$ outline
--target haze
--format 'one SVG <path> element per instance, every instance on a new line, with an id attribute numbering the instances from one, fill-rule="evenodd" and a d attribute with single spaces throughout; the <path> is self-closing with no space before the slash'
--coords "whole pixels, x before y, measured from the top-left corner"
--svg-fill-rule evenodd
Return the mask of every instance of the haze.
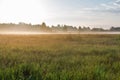
<path id="1" fill-rule="evenodd" d="M 88 25 L 100 26 L 105 28 L 113 26 L 120 26 L 120 22 L 119 24 L 120 18 L 120 0 L 0 0 L 0 22 L 3 23 L 11 23 L 9 22 L 15 23 L 22 22 L 35 24 L 39 24 L 43 22 L 45 22 L 49 25 L 66 24 L 77 26 L 80 25 Z"/>

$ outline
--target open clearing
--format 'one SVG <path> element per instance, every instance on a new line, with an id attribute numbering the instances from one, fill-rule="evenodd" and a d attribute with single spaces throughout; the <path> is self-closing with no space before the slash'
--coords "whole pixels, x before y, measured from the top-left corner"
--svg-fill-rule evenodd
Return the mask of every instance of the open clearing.
<path id="1" fill-rule="evenodd" d="M 0 35 L 0 80 L 120 80 L 120 35 L 114 34 L 63 34 L 56 34 L 52 35 L 48 34 L 43 34 L 45 35 Z"/>

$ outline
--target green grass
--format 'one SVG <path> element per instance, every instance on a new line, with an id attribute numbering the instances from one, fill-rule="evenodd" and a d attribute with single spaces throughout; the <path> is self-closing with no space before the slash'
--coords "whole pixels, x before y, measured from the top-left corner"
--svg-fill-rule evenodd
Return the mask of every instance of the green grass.
<path id="1" fill-rule="evenodd" d="M 0 80 L 120 80 L 120 35 L 77 35 L 72 35 L 23 35 L 0 35 Z"/>

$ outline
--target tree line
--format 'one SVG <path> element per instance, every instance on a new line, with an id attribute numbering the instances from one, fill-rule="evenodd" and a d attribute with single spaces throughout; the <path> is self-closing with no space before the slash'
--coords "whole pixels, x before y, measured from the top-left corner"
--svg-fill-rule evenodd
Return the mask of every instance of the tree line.
<path id="1" fill-rule="evenodd" d="M 64 25 L 60 25 L 58 24 L 57 26 L 51 25 L 53 26 L 47 26 L 45 22 L 41 23 L 43 24 L 38 24 L 32 25 L 31 23 L 29 24 L 23 23 L 25 22 L 20 22 L 19 24 L 9 23 L 1 23 L 0 26 L 0 30 L 4 30 L 2 31 L 7 30 L 9 29 L 10 31 L 13 30 L 19 30 L 17 31 L 22 30 L 23 30 L 27 31 L 25 30 L 30 31 L 36 31 L 40 32 L 38 31 L 49 32 L 75 32 L 90 31 L 100 31 L 98 32 L 105 31 L 120 31 L 120 27 L 115 27 L 113 26 L 109 29 L 98 28 L 94 27 L 94 28 L 83 26 L 84 27 L 80 26 L 78 27 L 74 26 Z"/>

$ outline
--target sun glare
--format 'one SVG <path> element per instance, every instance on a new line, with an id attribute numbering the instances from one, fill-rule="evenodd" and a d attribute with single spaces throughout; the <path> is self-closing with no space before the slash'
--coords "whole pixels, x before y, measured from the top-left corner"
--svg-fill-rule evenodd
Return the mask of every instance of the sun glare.
<path id="1" fill-rule="evenodd" d="M 5 22 L 9 22 L 9 20 L 15 22 L 23 21 L 26 22 L 33 22 L 33 23 L 39 20 L 45 21 L 44 20 L 48 17 L 47 14 L 48 13 L 47 10 L 46 6 L 43 1 L 44 0 L 37 1 L 39 0 L 4 0 L 0 7 L 0 8 L 2 12 L 0 14 L 4 17 L 0 17 L 3 18 Z"/>

